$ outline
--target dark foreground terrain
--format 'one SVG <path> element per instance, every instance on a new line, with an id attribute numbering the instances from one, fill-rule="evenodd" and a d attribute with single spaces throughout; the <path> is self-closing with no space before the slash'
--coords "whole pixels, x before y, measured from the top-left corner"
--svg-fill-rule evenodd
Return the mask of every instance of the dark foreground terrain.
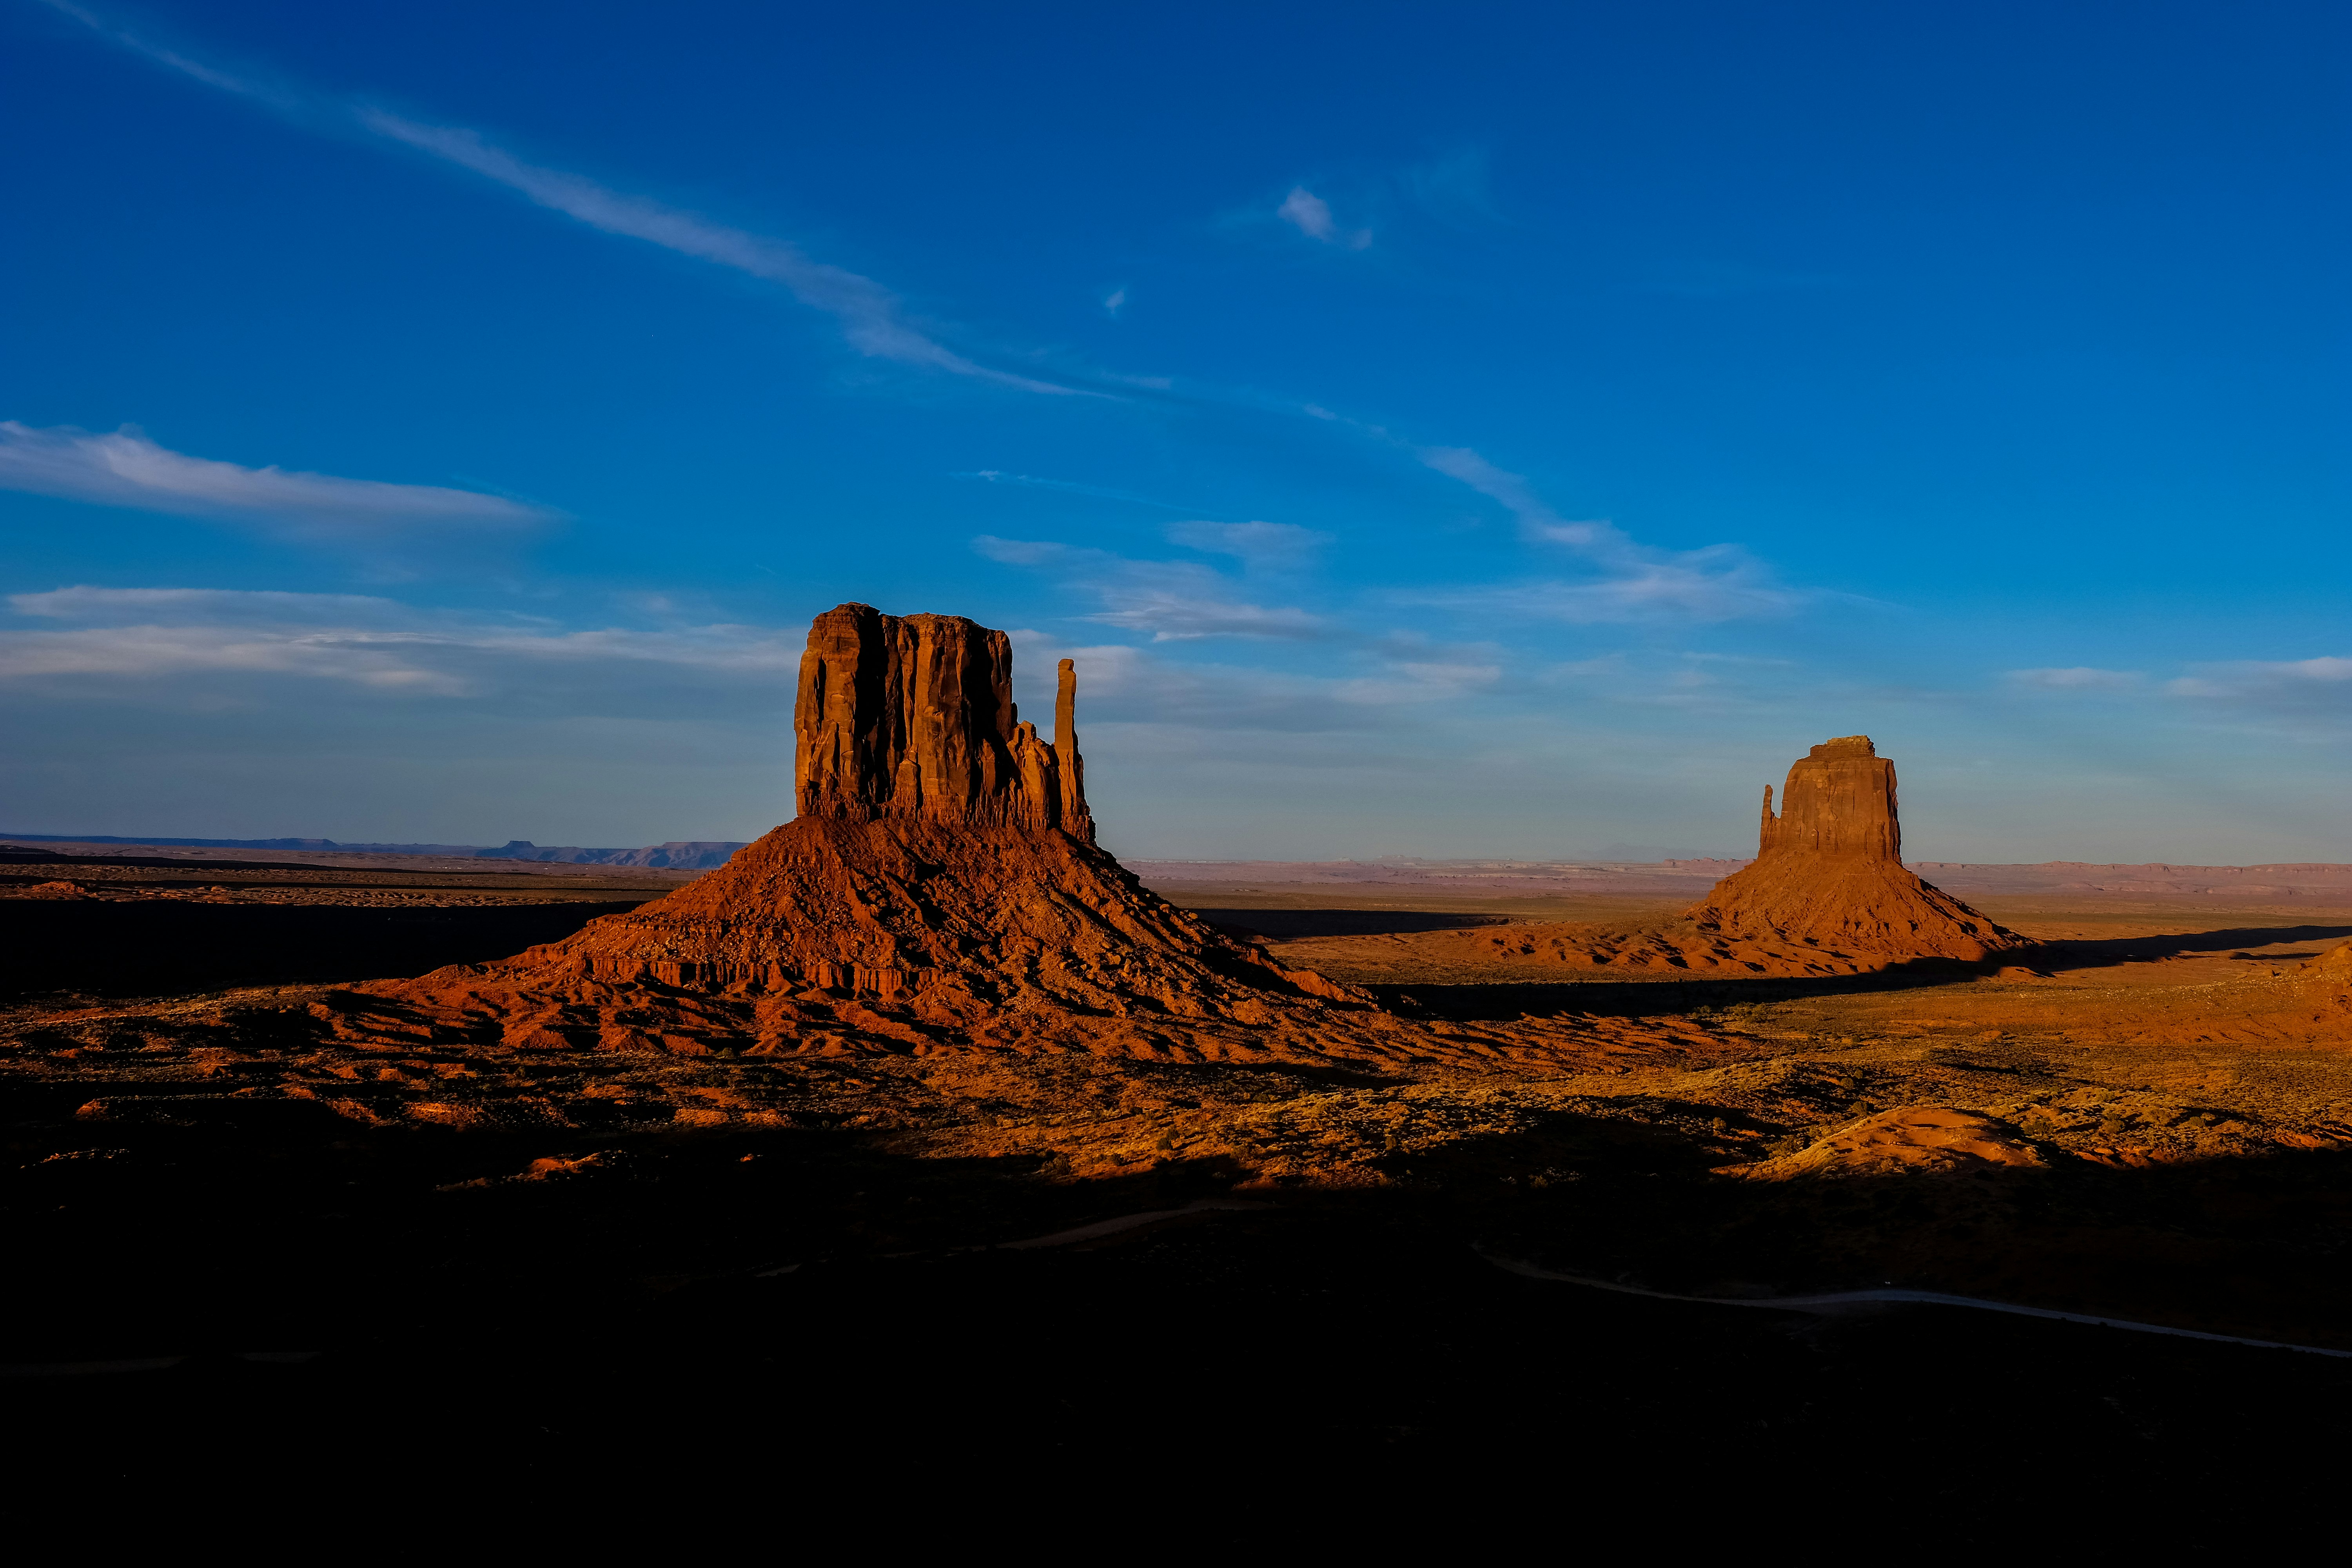
<path id="1" fill-rule="evenodd" d="M 346 905 L 7 901 L 20 955 L 62 931 L 142 959 L 61 987 L 18 964 L 5 1017 L 6 1470 L 22 1499 L 103 1531 L 158 1521 L 184 1532 L 423 1528 L 494 1510 L 550 1545 L 644 1523 L 674 1535 L 867 1536 L 878 1550 L 931 1526 L 987 1550 L 1310 1550 L 1434 1529 L 1459 1549 L 1790 1555 L 1856 1550 L 2236 1552 L 2291 1535 L 2334 1508 L 2352 1427 L 2352 1359 L 1916 1304 L 1794 1311 L 1729 1300 L 1895 1284 L 2352 1352 L 2352 1187 L 2342 1041 L 2230 1037 L 2207 1015 L 2251 972 L 2315 952 L 2342 920 L 2238 915 L 2098 926 L 2022 978 L 1963 971 L 1860 984 L 1571 984 L 1501 963 L 1486 976 L 1426 970 L 1411 942 L 1465 911 L 1339 910 L 1276 921 L 1293 963 L 1325 954 L 1475 1047 L 1489 1018 L 1569 1018 L 1579 1040 L 1549 1061 L 1250 1064 L 963 1055 L 789 1058 L 341 1048 L 301 1028 L 321 983 L 509 952 L 603 912 L 583 884 L 575 898 L 408 907 L 446 923 L 396 964 Z M 1756 1179 L 1901 1106 L 1967 1111 L 2024 1152 L 1989 1172 L 1881 1163 L 1816 1179 Z M 1515 1261 L 1718 1300 L 1695 1303 L 1625 1295 L 1508 1272 Z"/>

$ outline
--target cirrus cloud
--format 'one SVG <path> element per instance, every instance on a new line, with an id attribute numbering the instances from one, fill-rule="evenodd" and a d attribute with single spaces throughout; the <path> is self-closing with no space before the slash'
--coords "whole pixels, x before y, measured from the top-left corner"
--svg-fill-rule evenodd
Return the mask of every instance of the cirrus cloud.
<path id="1" fill-rule="evenodd" d="M 1204 552 L 1232 556 L 1252 570 L 1298 570 L 1312 565 L 1323 549 L 1334 542 L 1334 535 L 1292 524 L 1255 521 L 1234 523 L 1196 521 L 1171 524 L 1164 532 L 1172 542 Z"/>
<path id="2" fill-rule="evenodd" d="M 182 588 L 103 588 L 82 585 L 8 596 L 14 614 L 68 627 L 0 628 L 0 681 L 98 679 L 121 689 L 195 677 L 267 675 L 335 682 L 406 695 L 467 698 L 507 688 L 595 711 L 627 686 L 642 687 L 649 674 L 705 688 L 785 687 L 798 663 L 801 638 L 787 630 L 726 624 L 562 629 L 540 622 L 494 621 L 425 610 L 378 596 Z"/>
<path id="3" fill-rule="evenodd" d="M 1302 186 L 1294 186 L 1276 211 L 1276 216 L 1307 237 L 1326 244 L 1356 250 L 1367 249 L 1373 238 L 1369 228 L 1342 232 L 1328 202 Z"/>
<path id="4" fill-rule="evenodd" d="M 416 532 L 514 533 L 562 519 L 557 510 L 466 489 L 352 479 L 268 466 L 257 468 L 173 451 L 128 424 L 110 433 L 94 433 L 69 426 L 36 428 L 16 421 L 0 421 L 0 488 L 75 500 L 206 520 L 257 524 L 273 532 L 318 542 L 380 542 Z"/>
<path id="5" fill-rule="evenodd" d="M 2006 673 L 2006 679 L 2011 685 L 2028 689 L 2054 692 L 2114 691 L 2134 689 L 2144 684 L 2145 677 L 2139 672 L 2086 667 L 2018 668 Z"/>
<path id="6" fill-rule="evenodd" d="M 426 125 L 372 107 L 356 110 L 359 122 L 378 135 L 447 161 L 520 193 L 531 201 L 604 232 L 635 238 L 782 285 L 801 303 L 835 316 L 850 345 L 863 354 L 1052 395 L 1079 395 L 1079 389 L 992 369 L 953 351 L 909 322 L 893 293 L 870 278 L 814 259 L 792 243 L 719 225 L 649 199 L 611 190 L 583 176 L 526 163 L 467 128 Z"/>
<path id="7" fill-rule="evenodd" d="M 51 9 L 79 23 L 105 40 L 208 87 L 259 103 L 298 123 L 335 132 L 348 125 L 460 166 L 601 232 L 635 238 L 781 285 L 803 304 L 835 317 L 847 342 L 861 354 L 1045 395 L 1098 396 L 1107 395 L 993 369 L 954 351 L 909 320 L 898 298 L 877 280 L 813 258 L 793 243 L 721 225 L 646 197 L 614 191 L 585 176 L 525 162 L 469 128 L 426 124 L 367 103 L 357 103 L 283 83 L 263 83 L 194 58 L 67 0 L 40 0 Z"/>
<path id="8" fill-rule="evenodd" d="M 1133 560 L 1094 549 L 981 535 L 971 542 L 975 552 L 998 563 L 1052 571 L 1066 584 L 1095 596 L 1103 608 L 1081 619 L 1129 631 L 1149 634 L 1156 643 L 1222 637 L 1309 640 L 1330 635 L 1323 619 L 1297 607 L 1260 605 L 1234 599 L 1227 580 L 1207 566 L 1191 563 Z"/>
<path id="9" fill-rule="evenodd" d="M 1592 564 L 1594 575 L 1580 581 L 1544 580 L 1465 589 L 1448 595 L 1415 596 L 1412 602 L 1574 623 L 1613 623 L 1660 620 L 1711 622 L 1785 616 L 1801 608 L 1811 595 L 1775 584 L 1768 568 L 1738 545 L 1724 544 L 1677 552 L 1644 546 L 1606 520 L 1570 521 L 1559 516 L 1524 476 L 1501 469 L 1471 447 L 1413 447 L 1421 463 L 1497 501 L 1517 519 L 1524 541 L 1569 548 Z"/>
<path id="10" fill-rule="evenodd" d="M 2234 701 L 2251 706 L 2300 710 L 2352 709 L 2352 658 L 2321 657 L 2294 661 L 2240 661 L 2191 666 L 2195 673 L 2168 682 L 2166 693 L 2180 698 Z"/>

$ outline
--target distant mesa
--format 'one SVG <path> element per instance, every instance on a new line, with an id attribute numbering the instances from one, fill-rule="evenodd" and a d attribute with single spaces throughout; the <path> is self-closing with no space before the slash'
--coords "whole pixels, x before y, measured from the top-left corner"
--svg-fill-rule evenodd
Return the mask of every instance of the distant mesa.
<path id="1" fill-rule="evenodd" d="M 1942 957 L 1974 961 L 2031 943 L 1903 867 L 1895 767 L 1865 735 L 1823 742 L 1790 768 L 1776 816 L 1769 785 L 1765 788 L 1757 860 L 1722 881 L 1685 915 L 1701 931 L 1731 939 L 1832 948 L 1892 959 Z"/>
<path id="2" fill-rule="evenodd" d="M 493 964 L 452 966 L 412 981 L 370 982 L 320 1010 L 346 1039 L 444 1039 L 514 1047 L 789 1054 L 988 1047 L 1198 1059 L 1265 1050 L 1267 1026 L 1284 1025 L 1292 1048 L 1312 1035 L 1339 1054 L 1372 1056 L 1362 1028 L 1331 1028 L 1331 1005 L 1393 1027 L 1363 994 L 1275 961 L 1150 892 L 1097 844 L 1076 731 L 1076 669 L 1061 663 L 1053 742 L 1017 716 L 1007 637 L 952 615 L 891 616 L 852 603 L 816 617 L 803 660 L 794 721 L 797 816 L 691 884 L 630 911 L 593 920 L 570 938 Z"/>
<path id="3" fill-rule="evenodd" d="M 512 840 L 501 847 L 472 850 L 474 858 L 551 863 L 601 865 L 657 868 L 712 868 L 723 865 L 737 851 L 746 847 L 741 841 L 674 841 L 635 848 L 587 848 L 576 847 L 540 847 L 527 840 Z M 378 848 L 384 847 L 366 846 L 346 847 Z"/>
<path id="4" fill-rule="evenodd" d="M 1399 947 L 1441 965 L 1533 963 L 1654 974 L 1821 977 L 1864 973 L 1917 959 L 1981 960 L 1993 952 L 2031 944 L 1902 866 L 1895 769 L 1867 737 L 1854 735 L 1818 744 L 1790 770 L 1777 816 L 1766 787 L 1758 858 L 1714 885 L 1705 899 L 1675 919 L 1622 922 L 1538 922 L 1392 939 Z"/>
<path id="5" fill-rule="evenodd" d="M 511 840 L 500 847 L 427 843 L 343 842 L 325 838 L 287 837 L 251 839 L 197 838 L 155 835 L 143 837 L 36 834 L 0 834 L 0 843 L 260 850 L 318 854 L 351 854 L 503 859 L 551 863 L 676 868 L 709 868 L 724 864 L 732 853 L 745 847 L 743 841 L 668 841 L 659 845 L 624 848 L 539 846 L 528 840 Z"/>

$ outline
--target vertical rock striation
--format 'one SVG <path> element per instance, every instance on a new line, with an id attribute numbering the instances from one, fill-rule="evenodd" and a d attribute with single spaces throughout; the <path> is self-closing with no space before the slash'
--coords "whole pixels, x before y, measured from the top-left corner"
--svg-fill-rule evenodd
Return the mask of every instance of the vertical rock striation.
<path id="1" fill-rule="evenodd" d="M 1792 764 L 1783 789 L 1781 815 L 1773 816 L 1771 786 L 1766 785 L 1759 857 L 1795 852 L 1822 858 L 1856 858 L 1900 863 L 1900 835 L 1896 807 L 1896 780 L 1892 760 L 1878 756 L 1868 736 L 1837 738 L 1812 747 L 1808 756 Z"/>
<path id="2" fill-rule="evenodd" d="M 2029 943 L 1902 866 L 1895 769 L 1867 736 L 1851 736 L 1817 744 L 1788 772 L 1776 816 L 1771 787 L 1765 787 L 1758 859 L 1717 886 L 1686 915 L 1703 930 L 1729 938 L 1847 950 L 1882 961 L 1929 956 L 1976 959 Z"/>
<path id="3" fill-rule="evenodd" d="M 1012 655 L 1007 636 L 952 615 L 890 616 L 865 605 L 847 604 L 817 616 L 802 661 L 794 721 L 796 803 L 802 816 L 861 821 L 906 816 L 932 822 L 1062 829 L 1093 842 L 1074 729 L 1075 670 L 1069 659 L 1060 665 L 1055 743 L 1041 739 L 1034 724 L 1019 721 L 1012 692 Z"/>

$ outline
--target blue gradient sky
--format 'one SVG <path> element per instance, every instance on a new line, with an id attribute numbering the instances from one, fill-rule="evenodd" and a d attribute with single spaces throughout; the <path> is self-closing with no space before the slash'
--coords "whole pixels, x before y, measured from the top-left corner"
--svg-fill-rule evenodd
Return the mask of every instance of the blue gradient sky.
<path id="1" fill-rule="evenodd" d="M 1901 766 L 1914 856 L 1983 859 L 2350 860 L 2346 201 L 2352 12 L 2323 5 L 1194 5 L 1151 17 L 1083 5 L 150 4 L 134 10 L 0 0 L 0 132 L 11 152 L 0 376 L 0 830 L 606 844 L 755 836 L 788 813 L 790 684 L 807 616 L 845 598 L 1014 628 L 1030 703 L 1059 656 L 1078 658 L 1091 785 L 1114 849 L 1189 857 L 1582 855 L 1617 845 L 1744 850 L 1760 788 L 1815 740 L 1866 731 Z"/>

